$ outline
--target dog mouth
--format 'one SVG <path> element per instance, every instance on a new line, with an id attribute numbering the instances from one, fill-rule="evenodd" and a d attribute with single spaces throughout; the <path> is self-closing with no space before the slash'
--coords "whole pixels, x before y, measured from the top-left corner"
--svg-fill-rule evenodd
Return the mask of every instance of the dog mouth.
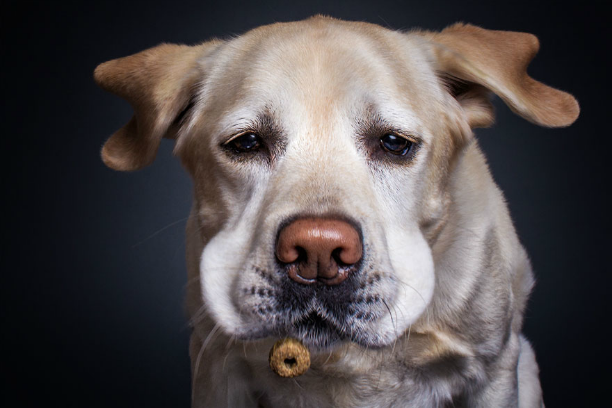
<path id="1" fill-rule="evenodd" d="M 258 314 L 257 323 L 252 322 L 249 328 L 236 336 L 245 341 L 262 339 L 267 337 L 280 338 L 288 337 L 297 338 L 312 350 L 323 351 L 328 351 L 344 342 L 352 342 L 368 348 L 383 347 L 387 343 L 382 341 L 375 328 L 379 319 L 388 312 L 388 308 L 379 304 L 372 304 L 371 297 L 361 301 L 330 303 L 315 297 L 306 305 L 298 310 L 295 306 L 289 307 L 284 307 L 275 302 L 275 307 L 265 307 L 266 314 Z"/>
<path id="2" fill-rule="evenodd" d="M 392 334 L 381 333 L 381 327 L 386 332 L 387 320 L 394 320 L 396 316 L 390 316 L 392 312 L 396 293 L 392 290 L 394 281 L 390 273 L 370 268 L 368 272 L 356 271 L 345 281 L 335 286 L 321 284 L 301 285 L 287 278 L 285 274 L 276 274 L 263 268 L 255 268 L 254 272 L 260 277 L 258 281 L 239 287 L 237 293 L 236 306 L 242 316 L 242 324 L 231 331 L 234 336 L 243 341 L 253 341 L 265 338 L 277 338 L 292 337 L 300 340 L 312 350 L 329 351 L 344 342 L 352 342 L 368 348 L 375 348 L 387 345 Z"/>
<path id="3" fill-rule="evenodd" d="M 251 341 L 269 337 L 276 338 L 281 338 L 290 337 L 298 339 L 306 346 L 313 351 L 328 351 L 343 342 L 348 341 L 359 343 L 363 343 L 364 346 L 375 346 L 363 342 L 360 335 L 351 335 L 344 325 L 340 325 L 316 312 L 312 312 L 305 315 L 296 321 L 290 324 L 281 324 L 268 327 L 260 327 L 256 329 L 247 330 L 237 337 L 244 341 Z"/>
<path id="4" fill-rule="evenodd" d="M 293 324 L 287 334 L 287 337 L 294 337 L 300 339 L 306 346 L 317 349 L 327 349 L 331 348 L 342 341 L 347 339 L 342 330 L 329 320 L 317 313 L 313 312 L 305 316 Z"/>

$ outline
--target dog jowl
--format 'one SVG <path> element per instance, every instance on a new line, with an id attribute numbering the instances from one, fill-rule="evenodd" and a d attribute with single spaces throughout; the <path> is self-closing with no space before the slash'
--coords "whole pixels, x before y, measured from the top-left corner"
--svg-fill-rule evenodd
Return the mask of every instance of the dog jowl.
<path id="1" fill-rule="evenodd" d="M 104 144 L 102 160 L 115 170 L 137 170 L 153 162 L 161 137 L 175 139 L 175 152 L 194 181 L 194 201 L 187 228 L 188 291 L 187 306 L 193 326 L 190 348 L 192 363 L 194 406 L 399 406 L 541 407 L 542 403 L 537 364 L 531 347 L 521 334 L 524 305 L 534 282 L 528 259 L 516 235 L 501 193 L 495 185 L 472 131 L 493 124 L 490 96 L 496 93 L 515 113 L 540 126 L 568 127 L 580 112 L 574 97 L 530 78 L 525 71 L 540 46 L 531 34 L 488 30 L 458 23 L 440 32 L 398 32 L 370 24 L 316 17 L 305 21 L 264 26 L 229 40 L 215 40 L 192 46 L 166 44 L 100 65 L 95 72 L 96 83 L 130 102 L 135 112 L 131 120 Z M 312 351 L 311 369 L 294 380 L 277 377 L 267 366 L 268 350 L 276 340 L 287 337 L 298 339 Z"/>

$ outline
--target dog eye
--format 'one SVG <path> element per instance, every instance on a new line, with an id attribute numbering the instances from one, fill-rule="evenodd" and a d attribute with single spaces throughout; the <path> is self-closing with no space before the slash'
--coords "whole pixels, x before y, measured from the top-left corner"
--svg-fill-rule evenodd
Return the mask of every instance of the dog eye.
<path id="1" fill-rule="evenodd" d="M 261 143 L 260 142 L 260 137 L 254 133 L 247 133 L 235 138 L 228 143 L 232 148 L 239 152 L 246 152 L 253 151 L 260 147 Z"/>
<path id="2" fill-rule="evenodd" d="M 411 151 L 413 144 L 412 142 L 405 138 L 391 134 L 386 134 L 380 138 L 380 144 L 383 149 L 391 154 L 404 156 Z"/>

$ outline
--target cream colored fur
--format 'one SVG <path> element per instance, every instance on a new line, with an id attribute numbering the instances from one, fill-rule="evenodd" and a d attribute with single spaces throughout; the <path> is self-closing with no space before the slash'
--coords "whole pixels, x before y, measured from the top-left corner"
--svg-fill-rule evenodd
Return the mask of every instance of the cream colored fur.
<path id="1" fill-rule="evenodd" d="M 98 84 L 133 103 L 136 116 L 111 138 L 103 150 L 103 159 L 112 168 L 131 171 L 152 162 L 161 137 L 176 138 L 176 152 L 194 181 L 194 202 L 187 229 L 187 257 L 189 272 L 187 306 L 193 326 L 191 345 L 194 407 L 324 407 L 396 407 L 400 406 L 539 407 L 542 402 L 534 353 L 521 333 L 523 310 L 533 282 L 529 261 L 515 233 L 502 195 L 493 180 L 471 129 L 491 124 L 493 116 L 488 96 L 493 91 L 524 118 L 543 126 L 568 126 L 578 116 L 578 105 L 571 96 L 527 77 L 526 68 L 538 49 L 537 39 L 529 34 L 493 31 L 458 24 L 438 33 L 393 31 L 374 25 L 317 17 L 305 21 L 261 27 L 229 41 L 211 41 L 195 47 L 165 45 L 101 65 L 94 73 Z M 324 344 L 316 333 L 304 333 L 302 340 L 312 348 L 312 369 L 297 379 L 278 378 L 267 366 L 268 351 L 281 333 L 291 333 L 300 316 L 292 317 L 297 309 L 333 320 L 332 312 L 313 296 L 279 312 L 280 298 L 286 284 L 273 250 L 278 228 L 290 218 L 301 215 L 350 217 L 362 228 L 365 255 L 352 300 L 360 311 L 371 313 L 371 319 L 347 318 L 351 324 L 339 324 L 343 340 Z M 384 154 L 378 140 L 386 132 L 398 133 L 419 145 L 413 157 L 399 159 Z M 266 149 L 256 155 L 242 155 L 222 147 L 245 131 L 259 133 Z"/>

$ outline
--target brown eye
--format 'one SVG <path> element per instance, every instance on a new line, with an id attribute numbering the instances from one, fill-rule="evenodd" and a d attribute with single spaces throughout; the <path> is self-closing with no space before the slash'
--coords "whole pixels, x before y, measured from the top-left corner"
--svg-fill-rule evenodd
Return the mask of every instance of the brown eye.
<path id="1" fill-rule="evenodd" d="M 412 142 L 405 138 L 391 134 L 386 134 L 380 138 L 380 144 L 383 149 L 388 152 L 395 155 L 399 155 L 403 156 L 407 154 L 411 151 L 413 144 Z"/>
<path id="2" fill-rule="evenodd" d="M 261 143 L 260 142 L 260 137 L 254 133 L 245 133 L 229 142 L 229 146 L 239 152 L 248 152 L 256 150 L 260 147 Z"/>

